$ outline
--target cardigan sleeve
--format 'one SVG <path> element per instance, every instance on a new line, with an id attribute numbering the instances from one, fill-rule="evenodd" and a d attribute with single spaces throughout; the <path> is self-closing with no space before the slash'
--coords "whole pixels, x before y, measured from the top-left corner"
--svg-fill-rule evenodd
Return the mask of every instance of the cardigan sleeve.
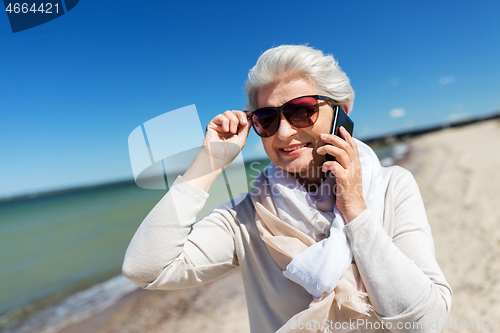
<path id="1" fill-rule="evenodd" d="M 125 276 L 141 287 L 149 289 L 179 289 L 191 287 L 211 281 L 238 266 L 237 258 L 235 253 L 234 230 L 235 219 L 229 208 L 222 205 L 208 216 L 196 223 L 196 215 L 203 207 L 208 198 L 208 194 L 189 183 L 179 176 L 169 191 L 158 203 L 143 221 L 130 242 L 125 255 L 122 271 Z"/>
<path id="2" fill-rule="evenodd" d="M 450 311 L 452 292 L 435 258 L 434 245 L 423 202 L 416 182 L 411 173 L 397 166 L 393 171 L 386 195 L 385 214 L 393 214 L 392 225 L 389 232 L 375 217 L 370 210 L 366 210 L 347 225 L 345 229 L 356 263 L 374 310 L 379 319 L 391 323 L 391 330 L 395 332 L 440 332 Z M 393 212 L 387 212 L 388 207 Z"/>

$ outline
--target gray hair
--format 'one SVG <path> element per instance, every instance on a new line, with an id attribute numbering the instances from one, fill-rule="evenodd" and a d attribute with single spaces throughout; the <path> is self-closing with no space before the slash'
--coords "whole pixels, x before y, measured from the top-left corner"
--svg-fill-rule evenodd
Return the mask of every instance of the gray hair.
<path id="1" fill-rule="evenodd" d="M 324 55 L 322 51 L 303 45 L 282 45 L 270 49 L 263 53 L 259 58 L 255 66 L 249 71 L 248 78 L 245 85 L 245 89 L 248 99 L 247 110 L 255 110 L 258 106 L 258 93 L 261 88 L 269 84 L 288 78 L 305 78 L 318 88 L 318 93 L 334 99 L 342 105 L 346 105 L 350 113 L 352 109 L 354 100 L 354 92 L 350 84 L 350 81 L 346 74 L 342 71 L 337 62 L 332 55 Z"/>

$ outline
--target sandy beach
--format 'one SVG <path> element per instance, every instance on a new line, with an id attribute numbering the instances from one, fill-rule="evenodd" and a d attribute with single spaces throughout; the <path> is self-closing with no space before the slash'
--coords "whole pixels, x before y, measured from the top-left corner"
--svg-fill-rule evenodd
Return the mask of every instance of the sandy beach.
<path id="1" fill-rule="evenodd" d="M 407 142 L 410 149 L 408 155 L 397 163 L 413 172 L 419 185 L 425 204 L 435 243 L 437 260 L 453 290 L 453 303 L 448 325 L 443 332 L 476 332 L 480 321 L 482 331 L 489 325 L 489 332 L 500 331 L 500 233 L 500 133 L 500 119 L 485 122 L 458 128 L 450 128 L 415 138 Z M 176 332 L 250 332 L 240 272 L 236 270 L 220 279 L 204 286 L 182 291 L 152 291 L 138 290 L 128 295 L 110 309 L 64 329 L 58 333 L 74 333 L 149 332 L 153 333 Z M 468 327 L 474 321 L 475 328 Z"/>

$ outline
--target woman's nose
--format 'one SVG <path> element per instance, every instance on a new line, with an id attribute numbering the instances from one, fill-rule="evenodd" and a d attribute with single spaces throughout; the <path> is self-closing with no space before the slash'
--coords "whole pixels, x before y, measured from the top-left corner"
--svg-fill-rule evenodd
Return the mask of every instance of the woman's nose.
<path id="1" fill-rule="evenodd" d="M 281 139 L 286 139 L 293 135 L 297 133 L 297 129 L 288 122 L 285 117 L 281 114 L 281 117 L 279 127 L 277 133 L 278 138 Z"/>

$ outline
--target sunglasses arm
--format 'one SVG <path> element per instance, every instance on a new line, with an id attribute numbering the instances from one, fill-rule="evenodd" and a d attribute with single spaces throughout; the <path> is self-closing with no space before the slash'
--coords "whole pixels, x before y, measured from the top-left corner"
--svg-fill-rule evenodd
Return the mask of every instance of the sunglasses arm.
<path id="1" fill-rule="evenodd" d="M 331 106 L 338 105 L 339 105 L 339 102 L 331 98 L 324 96 L 319 95 L 318 94 L 317 99 L 322 100 L 324 100 L 328 102 Z"/>

